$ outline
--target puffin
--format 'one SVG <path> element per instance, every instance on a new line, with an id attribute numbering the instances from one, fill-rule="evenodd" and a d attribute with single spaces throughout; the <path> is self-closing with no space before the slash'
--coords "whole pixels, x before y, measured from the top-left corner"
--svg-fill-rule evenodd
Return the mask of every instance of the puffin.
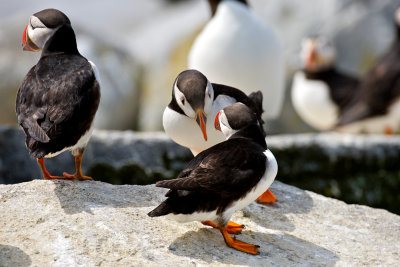
<path id="1" fill-rule="evenodd" d="M 279 116 L 283 102 L 284 96 L 285 68 L 283 48 L 279 39 L 263 19 L 250 8 L 246 0 L 208 0 L 212 16 L 200 34 L 196 38 L 190 50 L 188 57 L 188 69 L 198 69 L 211 80 L 216 83 L 228 85 L 240 89 L 247 94 L 257 90 L 261 90 L 265 100 L 263 104 L 265 112 L 263 116 L 268 120 L 275 119 Z"/>
<path id="2" fill-rule="evenodd" d="M 98 73 L 95 65 L 80 54 L 77 48 L 75 35 L 68 17 L 62 12 L 56 9 L 45 9 L 32 15 L 23 33 L 22 42 L 23 50 L 35 52 L 41 50 L 41 56 L 36 65 L 31 68 L 25 77 L 18 91 L 16 99 L 16 113 L 19 124 L 26 134 L 26 145 L 31 156 L 36 158 L 44 179 L 65 179 L 92 180 L 92 178 L 82 174 L 81 167 L 83 153 L 92 133 L 92 125 L 100 100 L 100 85 Z M 71 151 L 75 159 L 76 172 L 73 174 L 63 173 L 63 176 L 52 176 L 45 167 L 44 159 L 56 156 L 67 150 Z"/>
<path id="3" fill-rule="evenodd" d="M 291 98 L 293 107 L 297 113 L 307 124 L 320 131 L 332 130 L 336 125 L 341 114 L 349 105 L 357 94 L 358 88 L 360 81 L 359 79 L 338 70 L 334 65 L 336 57 L 336 51 L 332 43 L 322 36 L 304 38 L 302 42 L 301 57 L 303 68 L 295 73 L 293 80 L 291 91 Z"/>
<path id="4" fill-rule="evenodd" d="M 170 189 L 166 194 L 167 199 L 147 214 L 151 217 L 163 216 L 182 222 L 199 221 L 206 225 L 219 229 L 227 245 L 240 251 L 255 255 L 259 253 L 256 245 L 249 244 L 233 238 L 229 234 L 239 234 L 244 226 L 229 221 L 235 211 L 243 208 L 253 201 L 272 184 L 277 174 L 278 168 L 277 162 L 274 156 L 268 148 L 263 134 L 258 124 L 257 115 L 245 104 L 238 102 L 224 108 L 217 114 L 214 127 L 225 135 L 227 140 L 217 144 L 203 151 L 190 161 L 185 169 L 180 173 L 176 179 L 160 181 L 155 186 Z"/>
<path id="5" fill-rule="evenodd" d="M 336 130 L 347 133 L 363 133 L 386 134 L 391 135 L 400 131 L 400 6 L 396 11 L 394 17 L 396 36 L 394 42 L 388 50 L 378 59 L 362 81 L 360 85 L 358 97 L 354 99 L 350 107 L 344 111 L 341 115 L 337 124 Z"/>
<path id="6" fill-rule="evenodd" d="M 221 84 L 211 83 L 204 74 L 197 70 L 191 69 L 180 72 L 175 80 L 172 90 L 172 99 L 164 111 L 163 116 L 163 127 L 168 136 L 175 142 L 190 149 L 194 156 L 216 144 L 227 140 L 223 133 L 215 129 L 214 124 L 215 117 L 220 110 L 236 102 L 240 102 L 248 106 L 256 114 L 259 127 L 265 137 L 265 132 L 262 126 L 264 122 L 261 117 L 263 110 L 262 106 L 263 96 L 260 91 L 254 92 L 248 96 L 240 90 L 226 85 Z M 276 201 L 276 198 L 269 189 L 256 201 L 261 204 L 268 204 Z"/>

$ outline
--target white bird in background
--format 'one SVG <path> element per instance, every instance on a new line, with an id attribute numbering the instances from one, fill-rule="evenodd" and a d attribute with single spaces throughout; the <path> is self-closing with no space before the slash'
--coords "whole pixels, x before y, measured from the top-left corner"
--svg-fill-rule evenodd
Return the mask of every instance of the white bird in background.
<path id="1" fill-rule="evenodd" d="M 213 82 L 228 85 L 240 89 L 247 94 L 260 89 L 264 97 L 263 107 L 265 119 L 274 119 L 279 116 L 284 98 L 284 62 L 283 49 L 277 37 L 264 21 L 254 11 L 250 9 L 245 0 L 209 0 L 212 17 L 203 30 L 196 39 L 189 54 L 188 61 L 189 68 L 199 70 Z"/>

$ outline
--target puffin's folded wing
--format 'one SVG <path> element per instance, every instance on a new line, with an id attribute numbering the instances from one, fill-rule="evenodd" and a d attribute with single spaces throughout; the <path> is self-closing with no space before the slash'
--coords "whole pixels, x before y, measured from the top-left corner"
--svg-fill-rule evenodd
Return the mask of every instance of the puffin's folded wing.
<path id="1" fill-rule="evenodd" d="M 156 186 L 177 190 L 184 190 L 208 193 L 218 193 L 226 195 L 234 195 L 239 194 L 247 188 L 254 186 L 264 174 L 265 168 L 259 168 L 266 165 L 266 157 L 261 153 L 255 153 L 250 149 L 244 149 L 245 146 L 231 142 L 237 140 L 229 140 L 202 152 L 195 158 L 191 161 L 196 161 L 196 167 L 189 163 L 192 168 L 183 170 L 181 174 L 184 173 L 185 177 L 156 182 Z M 196 159 L 199 155 L 202 160 Z"/>

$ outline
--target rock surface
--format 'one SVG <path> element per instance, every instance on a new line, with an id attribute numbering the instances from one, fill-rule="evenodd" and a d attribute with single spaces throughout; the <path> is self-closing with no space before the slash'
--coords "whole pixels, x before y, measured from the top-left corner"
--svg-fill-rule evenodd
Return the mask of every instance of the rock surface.
<path id="1" fill-rule="evenodd" d="M 268 146 L 278 160 L 279 168 L 277 179 L 284 182 L 325 195 L 341 199 L 349 203 L 359 203 L 387 209 L 400 215 L 400 196 L 397 191 L 400 186 L 400 137 L 393 136 L 389 137 L 376 135 L 348 135 L 329 133 L 317 134 L 277 135 L 267 137 Z M 84 173 L 92 176 L 97 180 L 108 182 L 114 184 L 149 184 L 161 179 L 175 178 L 193 156 L 188 150 L 174 143 L 163 133 L 140 133 L 128 131 L 115 131 L 95 130 L 83 158 L 83 169 Z M 24 135 L 21 129 L 13 127 L 0 126 L 0 183 L 17 183 L 41 177 L 41 173 L 34 159 L 30 158 L 24 144 Z M 68 151 L 56 157 L 45 161 L 51 174 L 61 175 L 63 171 L 74 172 L 73 158 Z"/>
<path id="2" fill-rule="evenodd" d="M 36 180 L 31 182 L 14 185 L 0 185 L 0 266 L 181 266 L 196 265 L 231 266 L 398 266 L 400 257 L 400 217 L 386 211 L 357 205 L 351 205 L 277 182 L 273 183 L 271 189 L 278 198 L 278 202 L 272 206 L 263 206 L 253 203 L 243 210 L 235 213 L 233 219 L 237 223 L 246 224 L 246 229 L 238 238 L 248 242 L 260 245 L 260 256 L 251 256 L 227 247 L 218 231 L 204 226 L 197 222 L 182 224 L 162 218 L 151 218 L 145 215 L 161 201 L 166 190 L 149 185 L 145 186 L 126 185 L 116 186 L 101 182 L 91 181 L 80 182 L 70 181 L 52 181 Z"/>

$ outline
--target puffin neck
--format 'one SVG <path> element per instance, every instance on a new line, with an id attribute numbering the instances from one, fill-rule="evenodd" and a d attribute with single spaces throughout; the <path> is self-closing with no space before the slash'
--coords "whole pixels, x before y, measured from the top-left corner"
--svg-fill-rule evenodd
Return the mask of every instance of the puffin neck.
<path id="1" fill-rule="evenodd" d="M 267 149 L 267 145 L 265 139 L 265 138 L 262 133 L 259 126 L 256 124 L 252 124 L 240 130 L 231 136 L 229 139 L 238 138 L 245 138 L 250 139 L 262 146 L 263 148 Z"/>
<path id="2" fill-rule="evenodd" d="M 314 71 L 303 70 L 307 79 L 315 80 L 316 79 L 324 79 L 324 77 L 328 76 L 334 71 L 334 67 L 332 65 L 331 67 L 318 71 L 312 72 Z"/>
<path id="3" fill-rule="evenodd" d="M 211 17 L 215 17 L 214 16 L 217 10 L 219 4 L 225 0 L 208 0 L 211 12 Z M 247 1 L 248 0 L 232 0 L 235 1 L 242 3 L 247 6 L 248 6 Z"/>
<path id="4" fill-rule="evenodd" d="M 79 54 L 78 50 L 77 49 L 76 38 L 73 30 L 71 26 L 67 24 L 66 24 L 57 29 L 56 31 L 52 37 L 47 41 L 43 49 L 42 56 L 45 56 L 51 54 L 58 53 L 62 53 Z"/>

